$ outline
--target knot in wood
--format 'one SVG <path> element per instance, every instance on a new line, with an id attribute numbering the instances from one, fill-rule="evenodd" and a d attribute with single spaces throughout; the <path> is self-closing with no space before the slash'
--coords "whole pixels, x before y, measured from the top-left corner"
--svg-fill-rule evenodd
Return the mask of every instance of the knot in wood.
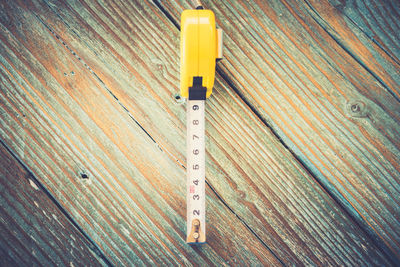
<path id="1" fill-rule="evenodd" d="M 365 103 L 357 100 L 358 101 L 352 101 L 348 103 L 348 111 L 350 116 L 359 118 L 363 118 L 368 116 L 368 109 Z"/>

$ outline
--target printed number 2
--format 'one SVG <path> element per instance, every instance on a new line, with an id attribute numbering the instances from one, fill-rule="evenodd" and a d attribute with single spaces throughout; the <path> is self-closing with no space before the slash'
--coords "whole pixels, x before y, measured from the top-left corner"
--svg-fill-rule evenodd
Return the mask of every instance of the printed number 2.
<path id="1" fill-rule="evenodd" d="M 200 210 L 193 210 L 193 215 L 198 215 L 199 217 L 200 214 Z"/>

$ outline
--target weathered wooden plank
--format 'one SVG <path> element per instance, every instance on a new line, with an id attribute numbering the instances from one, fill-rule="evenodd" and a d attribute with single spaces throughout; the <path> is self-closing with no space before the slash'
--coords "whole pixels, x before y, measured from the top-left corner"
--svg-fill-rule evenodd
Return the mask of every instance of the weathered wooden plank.
<path id="1" fill-rule="evenodd" d="M 338 2 L 334 0 L 319 1 L 307 0 L 305 7 L 305 11 L 309 13 L 323 28 L 327 32 L 366 69 L 400 102 L 400 77 L 399 73 L 400 63 L 399 57 L 400 51 L 398 44 L 400 40 L 399 38 L 398 23 L 400 15 L 393 6 L 399 6 L 398 2 L 384 1 L 358 1 Z"/>
<path id="2" fill-rule="evenodd" d="M 77 266 L 81 265 L 90 266 L 106 265 L 107 263 L 102 260 L 93 249 L 93 245 L 77 230 L 69 220 L 35 182 L 35 178 L 22 166 L 0 142 L 0 233 L 0 266 L 23 266 L 52 265 Z"/>
<path id="3" fill-rule="evenodd" d="M 322 189 L 241 100 L 218 79 L 214 97 L 208 101 L 208 167 L 207 178 L 222 198 L 253 230 L 285 263 L 344 264 L 378 264 L 386 261 L 375 247 Z M 91 1 L 83 2 L 69 1 L 68 4 L 48 1 L 47 6 L 35 0 L 34 5 L 25 8 L 33 11 L 60 43 L 74 54 L 79 62 L 90 69 L 106 88 L 96 93 L 104 93 L 107 89 L 129 110 L 131 115 L 152 137 L 162 149 L 177 161 L 177 166 L 184 162 L 185 112 L 181 103 L 173 98 L 178 86 L 178 32 L 162 13 L 152 4 L 117 2 L 96 3 Z M 52 69 L 48 59 L 40 57 L 35 51 L 37 60 L 47 68 Z M 126 139 L 114 140 L 120 145 L 125 145 Z M 211 227 L 216 220 L 211 216 Z M 144 158 L 143 165 L 150 164 Z M 184 186 L 172 190 L 182 190 Z"/>
<path id="4" fill-rule="evenodd" d="M 342 11 L 345 16 L 345 19 L 349 19 L 369 37 L 372 41 L 376 43 L 398 63 L 400 62 L 400 48 L 399 44 L 400 38 L 400 27 L 399 23 L 400 11 L 400 1 L 364 1 L 354 0 L 340 5 L 336 5 L 332 3 L 335 7 Z M 351 22 L 349 24 L 352 29 Z"/>
<path id="5" fill-rule="evenodd" d="M 225 59 L 220 65 L 221 70 L 247 102 L 251 104 L 260 115 L 297 157 L 362 226 L 373 235 L 379 243 L 381 239 L 391 251 L 400 256 L 400 219 L 399 192 L 400 164 L 399 137 L 400 106 L 398 101 L 388 90 L 395 91 L 398 86 L 398 69 L 394 71 L 391 66 L 391 59 L 382 54 L 382 59 L 387 60 L 387 64 L 368 65 L 369 71 L 364 67 L 329 35 L 312 17 L 306 3 L 293 1 L 257 1 L 253 2 L 236 1 L 201 1 L 206 7 L 215 11 L 218 25 L 225 31 Z M 160 4 L 177 22 L 182 9 L 191 7 L 187 1 L 160 1 Z M 365 56 L 356 53 L 369 49 L 355 40 L 350 39 L 359 49 L 354 51 L 358 57 Z M 386 87 L 375 79 L 380 76 Z M 326 15 L 335 16 L 334 10 Z"/>
<path id="6" fill-rule="evenodd" d="M 281 265 L 276 258 L 217 197 L 211 189 L 207 190 L 208 217 L 214 221 L 208 228 L 208 244 L 201 247 L 191 247 L 185 243 L 185 171 L 183 167 L 158 147 L 98 80 L 95 75 L 64 47 L 31 12 L 32 6 L 27 7 L 23 1 L 6 3 L 1 11 L 0 38 L 0 62 L 1 100 L 0 136 L 31 169 L 34 174 L 84 230 L 115 265 L 226 265 L 230 263 L 258 265 Z"/>
<path id="7" fill-rule="evenodd" d="M 330 0 L 330 3 L 336 8 L 338 12 L 334 12 L 334 16 L 327 17 L 323 15 L 323 18 L 330 24 L 329 19 L 341 16 L 340 20 L 345 22 L 346 27 L 346 31 L 351 31 L 357 34 L 360 29 L 370 40 L 376 44 L 398 63 L 400 62 L 400 48 L 399 44 L 400 38 L 400 27 L 399 23 L 400 11 L 400 1 L 384 1 L 368 0 L 362 1 L 358 0 L 344 1 Z"/>

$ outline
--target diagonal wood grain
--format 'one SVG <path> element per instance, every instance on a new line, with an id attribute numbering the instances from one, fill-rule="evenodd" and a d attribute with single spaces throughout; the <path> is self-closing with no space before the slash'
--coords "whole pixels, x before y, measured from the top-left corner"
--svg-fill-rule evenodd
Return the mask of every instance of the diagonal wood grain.
<path id="1" fill-rule="evenodd" d="M 343 3 L 332 1 L 331 5 L 329 1 L 310 1 L 306 0 L 305 10 L 328 33 L 361 65 L 388 91 L 400 102 L 400 93 L 399 86 L 400 82 L 399 67 L 400 69 L 398 38 L 398 30 L 391 27 L 399 27 L 398 23 L 400 15 L 394 7 L 399 3 L 390 3 L 390 1 L 380 1 L 380 3 L 373 1 L 351 1 Z"/>
<path id="2" fill-rule="evenodd" d="M 220 65 L 220 70 L 243 98 L 274 131 L 296 156 L 329 192 L 374 238 L 387 251 L 400 255 L 400 226 L 399 191 L 400 165 L 399 136 L 400 106 L 395 92 L 398 88 L 398 69 L 395 62 L 376 46 L 362 42 L 348 35 L 339 40 L 334 38 L 321 27 L 305 1 L 279 1 L 202 1 L 206 8 L 212 9 L 216 14 L 217 22 L 225 32 L 225 59 Z M 159 5 L 177 22 L 183 8 L 191 8 L 189 1 L 160 1 Z M 336 12 L 325 0 L 318 5 L 334 25 L 341 25 L 335 20 Z M 380 54 L 379 60 L 372 59 L 375 54 Z M 344 45 L 337 42 L 343 39 L 348 43 Z M 349 47 L 357 48 L 349 52 Z"/>
<path id="3" fill-rule="evenodd" d="M 35 179 L 13 156 L 0 142 L 0 255 L 0 266 L 25 266 L 52 265 L 77 266 L 81 265 L 90 266 L 108 265 L 97 255 L 97 251 L 93 249 L 93 245 L 74 227 L 69 220 L 49 198 L 36 183 Z"/>
<path id="4" fill-rule="evenodd" d="M 400 12 L 400 1 L 380 1 L 372 0 L 362 1 L 358 0 L 344 1 L 331 0 L 332 5 L 339 11 L 337 13 L 345 23 L 347 31 L 350 30 L 356 34 L 360 29 L 368 38 L 386 52 L 395 62 L 400 63 L 400 48 L 399 44 L 400 38 L 400 26 L 399 22 Z M 324 16 L 323 19 L 330 19 Z"/>
<path id="5" fill-rule="evenodd" d="M 348 1 L 330 0 L 330 3 L 338 10 L 335 13 L 336 20 L 346 23 L 338 25 L 347 26 L 342 28 L 346 31 L 351 31 L 356 34 L 360 31 L 365 34 L 368 38 L 386 52 L 395 62 L 400 63 L 400 48 L 399 44 L 400 36 L 400 26 L 398 18 L 400 17 L 400 5 L 398 1 L 383 1 L 369 0 L 365 1 L 355 0 Z M 322 16 L 323 19 L 330 19 L 331 17 Z"/>
<path id="6" fill-rule="evenodd" d="M 212 190 L 207 189 L 208 217 L 214 221 L 208 228 L 208 244 L 201 247 L 191 247 L 185 243 L 185 169 L 169 155 L 162 151 L 107 91 L 104 85 L 48 31 L 23 3 L 19 2 L 21 6 L 11 3 L 1 10 L 0 35 L 1 65 L 0 74 L 1 98 L 0 136 L 30 168 L 34 174 L 101 249 L 114 265 L 142 266 L 147 265 L 226 265 L 233 261 L 237 264 L 281 265 L 276 258 L 217 197 Z"/>
<path id="7" fill-rule="evenodd" d="M 175 169 L 184 163 L 185 114 L 183 105 L 174 99 L 178 81 L 178 32 L 157 7 L 147 3 L 72 1 L 67 3 L 35 1 L 29 4 L 20 4 L 18 11 L 8 12 L 30 16 L 29 23 L 35 22 L 35 28 L 41 29 L 40 36 L 52 35 L 51 45 L 24 39 L 24 32 L 9 26 L 12 36 L 24 45 L 38 62 L 47 69 L 77 102 L 93 117 L 93 112 L 104 120 L 97 117 L 96 123 L 99 128 L 112 136 L 119 135 L 111 140 L 119 149 L 123 148 L 126 158 L 135 157 L 129 162 L 146 169 L 153 159 L 152 155 L 143 154 L 147 145 L 134 143 L 140 147 L 133 149 L 129 144 L 135 135 L 127 137 L 116 134 L 124 129 L 123 123 L 111 123 L 101 107 L 100 95 L 125 107 L 133 118 L 168 156 L 175 160 Z M 207 179 L 225 202 L 284 263 L 323 264 L 333 265 L 342 264 L 377 264 L 386 262 L 381 253 L 357 225 L 353 223 L 285 148 L 280 143 L 234 92 L 228 89 L 218 77 L 214 96 L 207 104 L 208 132 L 208 166 Z M 179 192 L 183 197 L 184 189 L 176 181 L 172 184 L 163 185 L 159 180 L 153 181 L 154 173 L 140 180 L 150 192 L 155 187 L 160 187 L 167 192 Z M 180 202 L 177 196 L 161 195 L 173 209 L 183 216 L 184 201 Z M 89 90 L 86 79 L 98 81 L 101 88 L 96 90 L 96 100 L 89 98 L 94 93 Z M 71 53 L 72 68 L 65 69 L 64 56 L 58 55 L 60 48 Z M 225 232 L 223 221 L 216 224 L 218 218 L 208 215 L 210 225 L 216 230 Z M 113 154 L 103 164 L 109 160 L 120 161 L 119 154 Z M 58 58 L 63 58 L 63 64 L 52 62 Z M 109 133 L 108 124 L 113 125 L 114 133 Z M 161 212 L 172 219 L 177 215 Z M 255 245 L 250 248 L 256 251 L 262 247 Z M 175 227 L 174 232 L 184 228 L 180 225 Z M 152 205 L 156 205 L 162 199 L 156 199 Z M 229 248 L 224 240 L 220 245 Z M 57 47 L 57 53 L 48 49 Z M 30 12 L 36 15 L 36 20 L 32 17 Z M 159 170 L 165 170 L 165 163 Z M 146 212 L 151 206 L 144 206 Z M 119 168 L 127 168 L 123 163 Z M 152 235 L 160 235 L 155 230 Z M 71 69 L 75 70 L 71 77 Z M 110 173 L 117 172 L 113 168 Z M 147 192 L 142 190 L 139 195 Z"/>

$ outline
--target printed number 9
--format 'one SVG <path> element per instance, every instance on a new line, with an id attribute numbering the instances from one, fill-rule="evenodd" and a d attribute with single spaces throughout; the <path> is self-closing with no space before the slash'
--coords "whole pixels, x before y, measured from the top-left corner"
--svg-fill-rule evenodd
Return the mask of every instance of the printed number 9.
<path id="1" fill-rule="evenodd" d="M 197 105 L 195 105 L 191 108 L 194 110 L 199 110 L 199 106 Z"/>

